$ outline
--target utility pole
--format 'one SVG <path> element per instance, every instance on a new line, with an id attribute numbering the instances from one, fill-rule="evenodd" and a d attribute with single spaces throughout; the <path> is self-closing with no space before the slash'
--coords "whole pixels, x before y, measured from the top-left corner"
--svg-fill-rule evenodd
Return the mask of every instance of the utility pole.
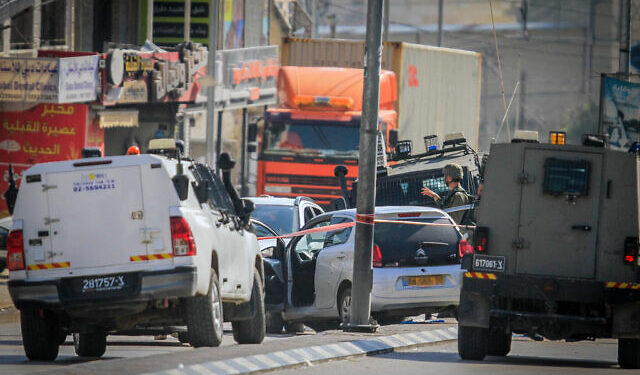
<path id="1" fill-rule="evenodd" d="M 360 147 L 359 156 L 359 165 L 354 257 L 351 302 L 348 320 L 342 329 L 346 331 L 358 331 L 373 332 L 378 328 L 369 322 L 373 273 L 372 266 L 372 258 L 374 227 L 377 141 L 380 75 L 382 52 L 382 22 L 383 0 L 368 0 L 365 54 L 363 104 L 359 143 Z"/>
<path id="2" fill-rule="evenodd" d="M 207 115 L 206 138 L 206 161 L 209 166 L 213 166 L 218 160 L 215 160 L 214 137 L 214 132 L 216 128 L 217 116 L 215 105 L 215 68 L 218 33 L 218 0 L 211 0 L 209 8 L 209 12 L 208 45 L 209 49 L 208 53 L 207 70 L 208 80 L 209 84 L 207 96 Z"/>
<path id="3" fill-rule="evenodd" d="M 443 0 L 439 0 L 438 7 L 438 47 L 442 47 L 443 37 Z"/>
<path id="4" fill-rule="evenodd" d="M 185 43 L 190 41 L 190 36 L 191 14 L 191 0 L 185 0 L 184 5 L 184 39 Z"/>
<path id="5" fill-rule="evenodd" d="M 620 0 L 620 13 L 619 36 L 619 72 L 625 79 L 629 78 L 630 45 L 630 0 Z"/>
<path id="6" fill-rule="evenodd" d="M 317 9 L 317 0 L 312 0 L 311 5 L 311 15 L 312 23 L 311 34 L 311 38 L 316 38 L 317 36 L 317 31 L 318 27 L 317 22 L 318 24 Z"/>
<path id="7" fill-rule="evenodd" d="M 390 13 L 390 0 L 386 0 L 388 1 L 384 1 L 383 32 L 383 41 L 388 42 L 389 40 L 389 35 Z"/>
<path id="8" fill-rule="evenodd" d="M 32 56 L 37 58 L 37 52 L 40 47 L 41 39 L 42 6 L 42 0 L 35 0 L 33 6 L 33 14 L 32 33 L 33 37 L 32 42 Z"/>
<path id="9" fill-rule="evenodd" d="M 153 15 L 154 1 L 152 0 L 147 0 L 147 11 L 146 18 L 147 24 L 146 35 L 146 39 L 150 41 L 148 42 L 153 42 Z"/>

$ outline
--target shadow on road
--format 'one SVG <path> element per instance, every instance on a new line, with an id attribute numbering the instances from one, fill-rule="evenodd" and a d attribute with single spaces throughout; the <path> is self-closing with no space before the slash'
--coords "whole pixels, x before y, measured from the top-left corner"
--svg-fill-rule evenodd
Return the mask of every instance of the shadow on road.
<path id="1" fill-rule="evenodd" d="M 559 359 L 555 358 L 533 357 L 516 355 L 504 357 L 487 356 L 483 362 L 462 360 L 457 353 L 429 352 L 394 352 L 385 355 L 386 358 L 400 360 L 426 362 L 451 363 L 483 363 L 495 365 L 515 366 L 513 365 L 530 366 L 561 367 L 586 368 L 613 368 L 617 367 L 617 363 L 603 361 L 591 360 Z"/>

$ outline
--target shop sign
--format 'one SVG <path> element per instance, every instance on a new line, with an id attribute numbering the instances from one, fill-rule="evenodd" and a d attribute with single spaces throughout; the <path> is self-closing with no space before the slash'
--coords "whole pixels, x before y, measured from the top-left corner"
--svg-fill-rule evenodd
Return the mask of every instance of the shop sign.
<path id="1" fill-rule="evenodd" d="M 277 103 L 276 86 L 279 67 L 279 54 L 277 46 L 269 46 L 217 51 L 216 64 L 218 70 L 216 92 L 216 105 L 225 109 L 241 108 L 251 106 L 261 106 Z"/>
<path id="2" fill-rule="evenodd" d="M 62 58 L 0 58 L 0 102 L 28 102 L 61 103 L 90 102 L 96 99 L 97 76 L 99 55 Z"/>

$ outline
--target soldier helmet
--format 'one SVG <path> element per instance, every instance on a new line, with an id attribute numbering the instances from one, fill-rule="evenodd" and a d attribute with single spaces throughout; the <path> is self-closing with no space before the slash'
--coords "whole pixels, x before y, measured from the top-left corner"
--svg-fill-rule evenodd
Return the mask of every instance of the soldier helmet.
<path id="1" fill-rule="evenodd" d="M 447 164 L 443 169 L 443 173 L 445 177 L 447 176 L 453 179 L 453 181 L 461 181 L 463 178 L 463 171 L 462 167 L 458 164 L 454 163 L 450 164 Z"/>

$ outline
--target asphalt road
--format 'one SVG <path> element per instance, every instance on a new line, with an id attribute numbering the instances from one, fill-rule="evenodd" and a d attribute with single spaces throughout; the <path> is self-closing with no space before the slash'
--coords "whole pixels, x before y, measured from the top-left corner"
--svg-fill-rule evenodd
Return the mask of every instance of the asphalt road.
<path id="1" fill-rule="evenodd" d="M 315 366 L 274 372 L 279 375 L 308 375 L 329 374 L 333 375 L 410 374 L 426 374 L 451 375 L 466 374 L 517 375 L 526 374 L 547 375 L 634 374 L 638 374 L 638 370 L 622 370 L 617 365 L 617 340 L 603 340 L 595 342 L 582 342 L 572 343 L 544 341 L 537 342 L 524 338 L 514 340 L 511 353 L 506 357 L 488 357 L 482 362 L 462 361 L 457 354 L 457 341 L 428 346 L 409 351 L 396 352 L 374 356 L 355 358 L 349 360 L 320 364 Z"/>

